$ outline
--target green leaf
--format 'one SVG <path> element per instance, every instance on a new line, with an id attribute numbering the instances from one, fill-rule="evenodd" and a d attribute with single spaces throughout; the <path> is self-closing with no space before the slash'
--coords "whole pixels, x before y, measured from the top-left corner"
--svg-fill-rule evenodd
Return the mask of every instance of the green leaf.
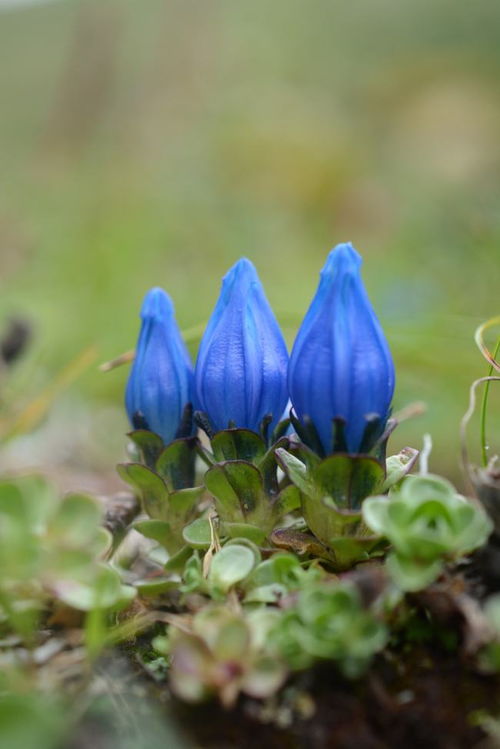
<path id="1" fill-rule="evenodd" d="M 164 565 L 164 571 L 171 573 L 177 572 L 182 572 L 186 563 L 192 554 L 192 549 L 188 546 L 183 546 L 179 551 L 172 555 Z"/>
<path id="2" fill-rule="evenodd" d="M 185 527 L 182 532 L 182 536 L 186 544 L 195 549 L 205 549 L 210 546 L 212 537 L 210 524 L 207 518 L 198 518 Z"/>
<path id="3" fill-rule="evenodd" d="M 211 563 L 209 575 L 209 581 L 212 587 L 216 590 L 225 593 L 232 587 L 247 577 L 251 572 L 255 564 L 255 555 L 249 547 L 238 544 L 231 545 L 227 545 L 214 555 Z"/>
<path id="4" fill-rule="evenodd" d="M 169 511 L 168 516 L 174 526 L 180 523 L 184 524 L 192 516 L 193 512 L 196 508 L 198 502 L 205 490 L 204 486 L 195 487 L 176 490 L 171 493 L 169 497 Z"/>
<path id="5" fill-rule="evenodd" d="M 289 439 L 286 437 L 282 437 L 269 448 L 266 453 L 259 458 L 256 462 L 256 466 L 263 477 L 264 483 L 266 490 L 276 492 L 278 487 L 277 474 L 277 469 L 278 465 L 277 461 L 276 450 L 282 448 L 287 448 L 289 444 Z"/>
<path id="6" fill-rule="evenodd" d="M 18 518 L 25 529 L 31 529 L 38 533 L 44 531 L 47 521 L 58 505 L 58 497 L 54 487 L 45 478 L 35 474 L 27 476 L 17 477 L 11 480 L 0 481 L 0 513 L 5 514 Z"/>
<path id="7" fill-rule="evenodd" d="M 251 550 L 254 556 L 255 564 L 260 563 L 261 559 L 261 553 L 259 547 L 251 539 L 243 537 L 230 538 L 225 544 L 225 548 L 226 547 L 234 545 L 243 546 Z"/>
<path id="8" fill-rule="evenodd" d="M 169 523 L 165 521 L 150 519 L 136 521 L 133 526 L 135 529 L 145 537 L 155 541 L 165 548 L 169 548 L 172 543 L 172 531 Z"/>
<path id="9" fill-rule="evenodd" d="M 142 501 L 144 510 L 150 517 L 157 519 L 165 519 L 168 511 L 168 491 L 164 482 L 160 476 L 147 467 L 137 463 L 129 463 L 127 464 L 119 464 L 116 469 L 123 480 L 124 480 L 135 489 Z"/>
<path id="10" fill-rule="evenodd" d="M 242 691 L 252 697 L 259 699 L 264 699 L 273 695 L 277 692 L 284 682 L 287 676 L 287 669 L 281 660 L 264 654 L 255 658 L 250 669 L 244 674 L 241 686 Z"/>
<path id="11" fill-rule="evenodd" d="M 264 545 L 266 538 L 266 533 L 256 526 L 250 524 L 240 523 L 223 523 L 223 529 L 224 533 L 231 538 L 243 538 L 248 539 L 253 542 L 258 546 Z"/>
<path id="12" fill-rule="evenodd" d="M 417 449 L 409 447 L 405 447 L 396 455 L 390 456 L 386 461 L 386 478 L 381 490 L 382 492 L 386 492 L 393 486 L 399 483 L 412 469 L 415 464 L 419 454 Z"/>
<path id="13" fill-rule="evenodd" d="M 391 500 L 384 496 L 376 496 L 367 498 L 363 504 L 362 511 L 364 522 L 376 533 L 380 535 L 385 535 L 387 526 L 387 510 L 388 504 Z M 404 505 L 402 510 L 405 511 Z"/>
<path id="14" fill-rule="evenodd" d="M 225 622 L 221 622 L 221 626 L 217 628 L 217 634 L 212 644 L 212 650 L 216 659 L 222 662 L 227 661 L 236 661 L 240 660 L 243 654 L 247 652 L 250 646 L 250 633 L 243 619 L 234 616 Z"/>
<path id="15" fill-rule="evenodd" d="M 127 435 L 132 442 L 139 448 L 143 461 L 149 468 L 154 469 L 156 461 L 164 446 L 163 440 L 157 433 L 143 429 L 139 429 L 131 432 Z"/>
<path id="16" fill-rule="evenodd" d="M 297 486 L 291 484 L 283 489 L 278 496 L 273 506 L 273 511 L 277 519 L 282 517 L 287 514 L 301 508 L 301 493 Z"/>
<path id="17" fill-rule="evenodd" d="M 101 565 L 95 578 L 89 582 L 84 583 L 76 580 L 59 580 L 55 587 L 58 599 L 73 608 L 84 611 L 89 611 L 93 609 L 113 609 L 117 610 L 124 607 L 130 603 L 136 595 L 134 587 L 122 585 L 118 573 L 108 566 Z"/>
<path id="18" fill-rule="evenodd" d="M 336 571 L 341 571 L 349 569 L 357 562 L 368 559 L 372 550 L 379 544 L 379 537 L 338 537 L 331 538 L 328 545 L 335 555 L 335 567 Z"/>
<path id="19" fill-rule="evenodd" d="M 324 546 L 329 547 L 330 539 L 336 537 L 345 535 L 350 536 L 357 535 L 361 525 L 361 510 L 349 510 L 337 508 L 331 497 L 324 497 L 320 500 L 311 498 L 304 495 L 302 503 L 303 515 L 309 529 Z"/>
<path id="20" fill-rule="evenodd" d="M 338 453 L 323 460 L 313 471 L 313 480 L 321 489 L 322 493 L 332 498 L 339 508 L 355 509 L 359 508 L 366 497 L 381 489 L 385 476 L 385 471 L 383 465 L 373 457 L 342 454 Z"/>
<path id="21" fill-rule="evenodd" d="M 288 586 L 293 579 L 297 580 L 302 570 L 299 560 L 294 554 L 283 552 L 278 552 L 260 563 L 254 570 L 248 582 L 249 586 L 255 587 L 268 586 L 278 583 L 287 585 Z"/>
<path id="22" fill-rule="evenodd" d="M 292 482 L 301 492 L 312 497 L 318 496 L 318 489 L 311 479 L 305 464 L 289 452 L 283 448 L 277 448 L 276 453 L 277 459 Z"/>
<path id="23" fill-rule="evenodd" d="M 211 440 L 211 445 L 214 456 L 217 462 L 237 460 L 247 461 L 252 463 L 265 454 L 266 448 L 264 441 L 257 433 L 247 429 L 236 428 L 219 431 Z"/>
<path id="24" fill-rule="evenodd" d="M 289 593 L 285 585 L 278 583 L 271 583 L 259 587 L 253 588 L 245 595 L 244 602 L 247 603 L 261 603 L 276 604 Z"/>
<path id="25" fill-rule="evenodd" d="M 102 518 L 102 509 L 96 500 L 88 495 L 80 494 L 70 494 L 63 498 L 56 513 L 52 518 L 49 525 L 49 533 L 59 535 L 66 545 L 85 545 L 92 542 L 95 538 Z"/>
<path id="26" fill-rule="evenodd" d="M 189 593 L 198 590 L 205 591 L 206 587 L 206 583 L 203 576 L 202 564 L 198 552 L 190 549 L 191 555 L 185 564 L 182 573 L 183 582 L 180 590 L 185 593 Z"/>
<path id="27" fill-rule="evenodd" d="M 426 562 L 422 561 L 418 562 L 412 559 L 393 553 L 386 559 L 386 565 L 391 577 L 398 587 L 407 592 L 414 592 L 423 589 L 432 583 L 438 577 L 442 570 L 443 564 L 441 560 L 428 561 Z"/>
<path id="28" fill-rule="evenodd" d="M 141 596 L 157 596 L 165 593 L 171 590 L 175 590 L 179 588 L 179 582 L 168 578 L 159 577 L 135 581 L 134 586 Z"/>
<path id="29" fill-rule="evenodd" d="M 156 462 L 156 471 L 164 480 L 169 490 L 184 489 L 192 486 L 194 482 L 195 470 L 195 462 L 197 451 L 197 442 L 196 438 L 188 438 L 175 440 L 163 449 Z"/>
<path id="30" fill-rule="evenodd" d="M 456 490 L 450 482 L 439 476 L 429 474 L 424 476 L 407 476 L 402 483 L 400 491 L 402 501 L 421 502 L 425 500 L 445 499 L 453 499 L 456 495 Z"/>
<path id="31" fill-rule="evenodd" d="M 264 492 L 262 477 L 257 468 L 251 464 L 243 461 L 231 461 L 224 463 L 218 464 L 209 469 L 205 475 L 205 484 L 209 492 L 214 496 L 221 519 L 228 522 L 244 522 L 253 515 L 264 514 L 257 511 L 261 510 L 265 512 L 269 510 L 269 502 Z"/>

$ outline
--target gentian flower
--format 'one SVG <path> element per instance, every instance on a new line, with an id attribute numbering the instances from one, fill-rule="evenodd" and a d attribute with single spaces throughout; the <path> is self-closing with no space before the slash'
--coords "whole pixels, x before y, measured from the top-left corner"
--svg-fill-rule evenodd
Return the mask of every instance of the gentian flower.
<path id="1" fill-rule="evenodd" d="M 282 414 L 288 398 L 286 381 L 288 358 L 286 345 L 253 264 L 243 257 L 232 267 L 223 279 L 222 290 L 201 342 L 195 369 L 195 407 L 207 415 L 212 428 L 216 431 L 226 429 L 230 424 L 258 432 L 264 417 L 272 414 L 271 429 L 277 424 Z"/>
<path id="2" fill-rule="evenodd" d="M 332 249 L 321 273 L 318 289 L 298 333 L 290 359 L 288 380 L 290 396 L 296 416 L 303 422 L 312 421 L 326 455 L 333 451 L 333 419 L 339 418 L 345 422 L 344 435 L 348 451 L 354 453 L 360 450 L 368 421 L 378 418 L 382 428 L 387 419 L 395 382 L 394 366 L 386 339 L 369 300 L 360 275 L 361 258 L 349 242 Z"/>
<path id="3" fill-rule="evenodd" d="M 125 399 L 127 412 L 134 428 L 146 427 L 160 435 L 166 444 L 170 443 L 176 436 L 183 417 L 185 408 L 192 401 L 192 386 L 193 370 L 189 355 L 181 336 L 174 314 L 174 308 L 170 297 L 160 288 L 153 288 L 145 296 L 141 311 L 142 323 L 137 346 L 135 358 L 127 385 Z"/>

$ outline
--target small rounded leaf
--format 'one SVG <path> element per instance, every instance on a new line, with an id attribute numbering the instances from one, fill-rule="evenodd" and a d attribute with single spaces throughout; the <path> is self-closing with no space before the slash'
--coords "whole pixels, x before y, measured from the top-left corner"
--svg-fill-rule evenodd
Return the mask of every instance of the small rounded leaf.
<path id="1" fill-rule="evenodd" d="M 253 552 L 249 547 L 238 544 L 232 544 L 226 546 L 214 556 L 210 567 L 209 580 L 211 585 L 222 592 L 226 592 L 232 587 L 247 577 L 251 572 L 255 564 L 255 556 Z"/>

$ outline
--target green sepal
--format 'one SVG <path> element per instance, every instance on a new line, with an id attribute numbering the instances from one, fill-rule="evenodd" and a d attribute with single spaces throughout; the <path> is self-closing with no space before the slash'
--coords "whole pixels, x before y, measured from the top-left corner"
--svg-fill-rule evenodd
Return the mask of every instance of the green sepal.
<path id="1" fill-rule="evenodd" d="M 319 435 L 315 426 L 310 418 L 306 416 L 301 420 L 299 420 L 292 409 L 290 411 L 290 421 L 293 428 L 303 444 L 306 445 L 319 456 L 323 457 L 325 453 Z"/>
<path id="2" fill-rule="evenodd" d="M 331 497 L 338 507 L 352 509 L 358 509 L 365 498 L 379 491 L 385 479 L 385 470 L 383 465 L 374 458 L 366 455 L 352 455 L 341 453 L 336 453 L 322 461 L 312 472 L 312 479 L 319 489 L 321 494 Z"/>
<path id="3" fill-rule="evenodd" d="M 156 461 L 155 468 L 156 472 L 162 477 L 170 491 L 192 487 L 194 483 L 195 475 L 195 463 L 197 451 L 197 438 L 184 438 L 175 440 L 165 447 L 158 456 Z"/>
<path id="4" fill-rule="evenodd" d="M 163 439 L 157 433 L 143 429 L 138 429 L 126 434 L 129 438 L 139 449 L 143 462 L 150 468 L 154 468 L 157 459 L 164 447 Z"/>
<path id="5" fill-rule="evenodd" d="M 290 441 L 287 451 L 303 462 L 309 471 L 312 471 L 315 467 L 319 465 L 324 458 L 322 458 L 306 445 L 302 443 Z"/>
<path id="6" fill-rule="evenodd" d="M 283 489 L 279 494 L 273 505 L 273 510 L 277 518 L 283 517 L 285 515 L 301 508 L 301 492 L 294 484 L 290 484 Z"/>
<path id="7" fill-rule="evenodd" d="M 276 426 L 271 436 L 271 442 L 275 443 L 285 436 L 290 426 L 291 422 L 290 418 L 288 417 L 279 422 Z"/>
<path id="8" fill-rule="evenodd" d="M 222 520 L 228 522 L 249 522 L 259 525 L 259 519 L 264 520 L 270 513 L 270 503 L 264 491 L 262 475 L 254 465 L 244 461 L 235 460 L 217 464 L 208 470 L 205 476 L 205 484 L 208 490 L 214 497 L 218 512 Z"/>
<path id="9" fill-rule="evenodd" d="M 366 535 L 362 527 L 361 511 L 355 510 L 342 510 L 338 508 L 330 497 L 324 497 L 320 500 L 312 499 L 308 496 L 302 496 L 302 509 L 306 523 L 309 529 L 323 545 L 332 550 L 331 541 L 341 536 L 353 537 L 357 535 Z"/>
<path id="10" fill-rule="evenodd" d="M 282 448 L 287 448 L 289 444 L 289 439 L 286 437 L 282 437 L 277 441 L 254 463 L 262 474 L 265 490 L 270 493 L 276 493 L 278 489 L 277 470 L 277 461 L 276 450 Z"/>
<path id="11" fill-rule="evenodd" d="M 166 485 L 160 476 L 142 464 L 136 463 L 118 464 L 117 471 L 122 479 L 134 488 L 142 501 L 144 511 L 152 518 L 159 519 L 165 519 L 168 509 L 168 490 Z"/>
<path id="12" fill-rule="evenodd" d="M 217 462 L 231 461 L 238 460 L 254 463 L 266 453 L 266 445 L 261 436 L 251 430 L 240 428 L 233 428 L 220 431 L 215 434 L 211 441 L 211 445 L 214 457 Z"/>
<path id="13" fill-rule="evenodd" d="M 305 495 L 312 497 L 319 497 L 319 489 L 314 483 L 306 465 L 303 461 L 283 448 L 279 448 L 275 451 L 278 461 L 292 483 Z"/>
<path id="14" fill-rule="evenodd" d="M 179 528 L 191 519 L 195 511 L 198 502 L 205 490 L 204 486 L 174 490 L 169 496 L 169 503 L 168 518 L 172 525 Z"/>

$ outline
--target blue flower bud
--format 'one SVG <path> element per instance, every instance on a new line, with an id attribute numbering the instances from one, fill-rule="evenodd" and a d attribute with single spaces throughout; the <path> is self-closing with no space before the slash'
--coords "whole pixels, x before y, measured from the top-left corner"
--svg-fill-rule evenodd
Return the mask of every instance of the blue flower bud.
<path id="1" fill-rule="evenodd" d="M 369 300 L 360 275 L 361 258 L 349 242 L 332 249 L 321 273 L 318 289 L 298 333 L 291 355 L 288 380 L 291 400 L 298 419 L 304 423 L 311 419 L 326 454 L 333 452 L 333 419 L 339 418 L 345 421 L 345 441 L 349 452 L 359 452 L 368 420 L 378 416 L 382 425 L 387 420 L 395 382 L 394 366 L 388 344 Z"/>
<path id="2" fill-rule="evenodd" d="M 183 416 L 185 407 L 192 401 L 192 386 L 193 370 L 189 355 L 181 336 L 174 314 L 174 308 L 170 297 L 160 288 L 153 288 L 146 294 L 141 311 L 142 323 L 137 346 L 135 358 L 127 385 L 125 398 L 126 408 L 131 422 L 134 427 L 144 426 L 160 435 L 167 444 L 175 438 Z"/>
<path id="3" fill-rule="evenodd" d="M 231 424 L 258 432 L 263 418 L 272 413 L 271 429 L 276 425 L 282 414 L 288 398 L 286 381 L 288 358 L 286 345 L 253 264 L 243 257 L 232 267 L 223 279 L 222 290 L 201 342 L 195 369 L 195 407 L 207 415 L 212 427 L 217 431 L 227 428 Z"/>

